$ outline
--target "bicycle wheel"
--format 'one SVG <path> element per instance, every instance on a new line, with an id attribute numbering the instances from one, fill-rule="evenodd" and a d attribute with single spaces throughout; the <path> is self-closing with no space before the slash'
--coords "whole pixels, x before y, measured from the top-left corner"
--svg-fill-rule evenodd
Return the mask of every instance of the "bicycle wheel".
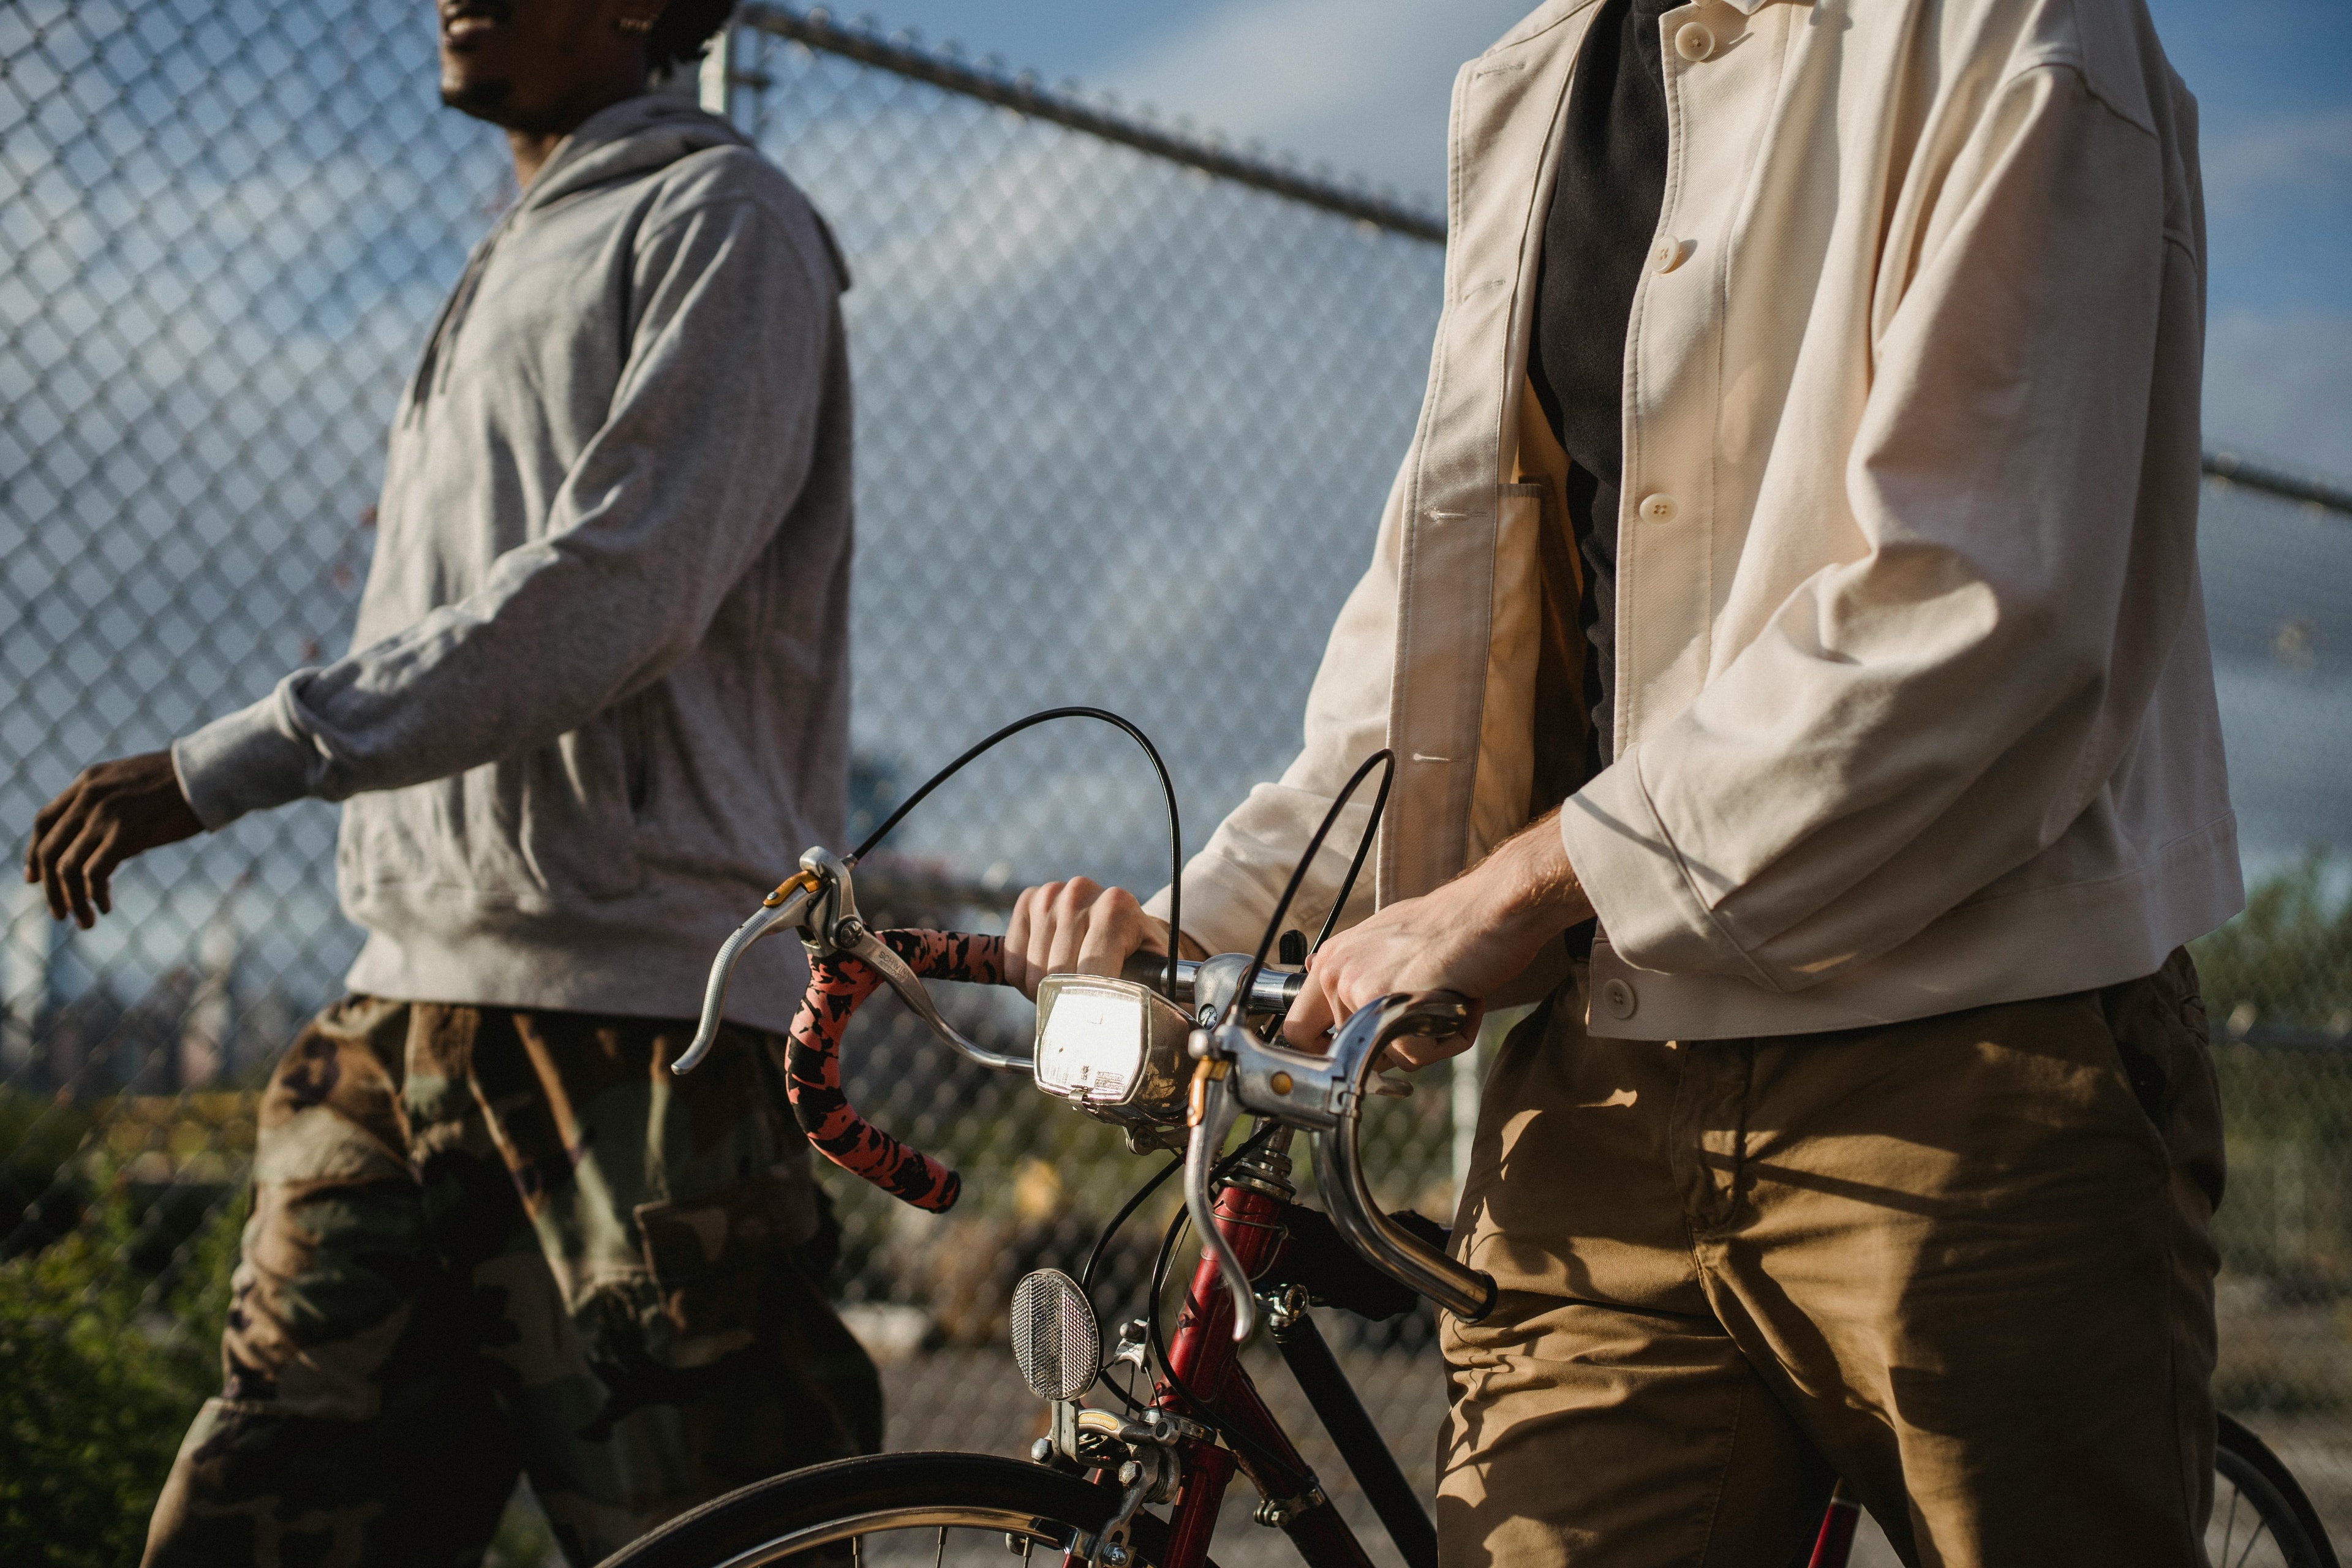
<path id="1" fill-rule="evenodd" d="M 2213 1568 L 2338 1568 L 2322 1521 L 2289 1470 L 2252 1432 L 2226 1415 L 2219 1419 L 2214 1504 L 2206 1532 L 2206 1551 Z"/>
<path id="2" fill-rule="evenodd" d="M 914 1452 L 857 1458 L 805 1468 L 747 1486 L 673 1520 L 605 1560 L 601 1568 L 747 1568 L 793 1560 L 859 1568 L 1008 1568 L 1034 1560 L 1034 1568 L 1051 1568 L 1076 1534 L 1099 1532 L 1117 1508 L 1119 1491 L 1026 1462 L 981 1454 Z M 1165 1558 L 1166 1523 L 1149 1512 L 1138 1512 L 1129 1542 L 1138 1563 L 1155 1565 Z"/>

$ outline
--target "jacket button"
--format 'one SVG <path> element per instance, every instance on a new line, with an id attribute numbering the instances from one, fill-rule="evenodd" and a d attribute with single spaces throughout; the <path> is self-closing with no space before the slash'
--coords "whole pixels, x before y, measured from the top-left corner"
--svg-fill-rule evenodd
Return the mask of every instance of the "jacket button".
<path id="1" fill-rule="evenodd" d="M 1673 271 L 1681 264 L 1685 255 L 1685 242 L 1675 237 L 1663 237 L 1655 241 L 1649 253 L 1650 262 L 1654 271 L 1662 274 Z"/>
<path id="2" fill-rule="evenodd" d="M 1676 51 L 1685 60 L 1696 62 L 1705 60 L 1714 50 L 1716 40 L 1710 29 L 1696 21 L 1684 25 L 1675 34 L 1674 41 Z"/>
<path id="3" fill-rule="evenodd" d="M 1639 514 L 1645 521 L 1661 524 L 1672 521 L 1678 513 L 1678 504 L 1669 493 L 1658 492 L 1644 498 L 1639 505 Z"/>
<path id="4" fill-rule="evenodd" d="M 1622 978 L 1612 978 L 1605 982 L 1601 989 L 1601 999 L 1605 1011 L 1616 1019 L 1622 1020 L 1631 1018 L 1638 1007 L 1638 998 L 1632 985 Z"/>

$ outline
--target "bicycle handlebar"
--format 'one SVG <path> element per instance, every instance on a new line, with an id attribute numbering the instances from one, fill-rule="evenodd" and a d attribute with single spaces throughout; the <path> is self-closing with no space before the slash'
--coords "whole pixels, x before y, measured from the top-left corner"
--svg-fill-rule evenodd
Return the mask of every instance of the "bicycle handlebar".
<path id="1" fill-rule="evenodd" d="M 1497 1289 L 1490 1275 L 1464 1266 L 1388 1219 L 1375 1204 L 1363 1173 L 1359 1142 L 1362 1102 L 1388 1045 L 1406 1036 L 1442 1037 L 1461 1032 L 1471 1017 L 1471 1002 L 1450 992 L 1383 996 L 1358 1010 L 1339 1028 L 1328 1053 L 1317 1055 L 1263 1041 L 1237 1025 L 1194 1033 L 1202 1109 L 1189 1142 L 1185 1176 L 1187 1204 L 1234 1300 L 1235 1340 L 1246 1339 L 1254 1320 L 1254 1298 L 1247 1279 L 1213 1225 L 1208 1172 L 1236 1117 L 1244 1111 L 1313 1131 L 1318 1187 L 1336 1226 L 1381 1271 L 1469 1322 L 1484 1318 L 1494 1307 Z"/>
<path id="2" fill-rule="evenodd" d="M 1175 966 L 1178 1001 L 1190 1003 L 1195 1019 L 1219 1015 L 1249 966 L 1248 956 L 1231 952 L 1198 962 L 1181 958 Z M 1304 984 L 1305 971 L 1264 967 L 1255 973 L 1243 1008 L 1248 1013 L 1278 1017 L 1286 1014 Z M 1139 951 L 1125 961 L 1120 978 L 1158 990 L 1166 977 L 1166 956 Z"/>
<path id="3" fill-rule="evenodd" d="M 961 1177 L 938 1161 L 874 1125 L 850 1102 L 841 1084 L 838 1050 L 842 1036 L 857 1006 L 889 977 L 862 944 L 856 952 L 811 955 L 811 984 L 789 1032 L 785 1068 L 787 1091 L 795 1117 L 814 1146 L 830 1161 L 918 1208 L 941 1213 L 953 1205 L 961 1193 Z M 918 930 L 865 932 L 866 939 L 915 976 L 990 984 L 1002 983 L 1002 943 L 997 937 Z"/>
<path id="4" fill-rule="evenodd" d="M 1177 999 L 1196 1021 L 1188 1047 L 1196 1064 L 1185 1175 L 1187 1205 L 1234 1298 L 1237 1341 L 1254 1327 L 1255 1298 L 1212 1215 L 1211 1172 L 1234 1121 L 1244 1111 L 1315 1132 L 1318 1179 L 1336 1226 L 1381 1271 L 1469 1321 L 1491 1311 L 1496 1290 L 1491 1277 L 1464 1266 L 1386 1219 L 1371 1198 L 1358 1145 L 1361 1105 L 1387 1045 L 1401 1037 L 1457 1034 L 1469 1019 L 1472 1004 L 1448 993 L 1386 996 L 1360 1009 L 1339 1027 L 1328 1054 L 1317 1055 L 1259 1040 L 1242 1018 L 1282 1016 L 1303 984 L 1303 972 L 1260 968 L 1236 1016 L 1212 1029 L 1252 966 L 1246 956 L 1229 954 L 1175 965 Z M 922 977 L 1001 984 L 1003 973 L 1001 938 L 919 930 L 873 931 L 857 916 L 848 866 L 824 849 L 812 849 L 802 857 L 802 872 L 782 884 L 723 945 L 711 966 L 698 1034 L 672 1070 L 691 1071 L 716 1042 L 731 972 L 752 943 L 785 929 L 797 930 L 810 953 L 810 984 L 788 1034 L 784 1076 L 795 1117 L 814 1146 L 835 1163 L 919 1208 L 943 1212 L 961 1195 L 958 1174 L 867 1121 L 842 1089 L 837 1048 L 852 1014 L 875 989 L 887 983 L 944 1043 L 991 1068 L 1037 1071 L 1037 1060 L 989 1050 L 966 1038 L 938 1014 Z M 1139 953 L 1128 964 L 1131 982 L 1148 986 L 1168 975 L 1165 957 Z"/>

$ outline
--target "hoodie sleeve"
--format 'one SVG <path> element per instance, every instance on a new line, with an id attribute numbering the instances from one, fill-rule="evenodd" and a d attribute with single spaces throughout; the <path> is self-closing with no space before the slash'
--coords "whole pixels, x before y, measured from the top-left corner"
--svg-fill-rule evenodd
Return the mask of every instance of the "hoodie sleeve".
<path id="1" fill-rule="evenodd" d="M 811 474 L 830 372 L 845 353 L 837 307 L 840 276 L 814 224 L 793 226 L 763 201 L 742 196 L 678 212 L 637 239 L 630 284 L 636 321 L 606 420 L 578 457 L 555 496 L 544 536 L 499 557 L 478 591 L 327 666 L 295 671 L 266 699 L 177 741 L 172 752 L 184 794 L 208 828 L 306 795 L 331 800 L 438 779 L 551 741 L 660 677 L 697 647 L 723 599 L 770 542 Z"/>

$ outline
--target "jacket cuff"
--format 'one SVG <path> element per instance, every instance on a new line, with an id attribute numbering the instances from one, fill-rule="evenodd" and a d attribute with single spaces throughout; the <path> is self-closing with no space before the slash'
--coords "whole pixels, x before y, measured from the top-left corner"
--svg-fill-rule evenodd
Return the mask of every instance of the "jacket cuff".
<path id="1" fill-rule="evenodd" d="M 1563 805 L 1559 819 L 1564 850 L 1613 951 L 1634 967 L 1656 972 L 1723 973 L 1746 978 L 1774 991 L 1782 990 L 1732 938 L 1694 889 L 1678 852 L 1640 779 L 1637 751 L 1611 764 Z"/>
<path id="2" fill-rule="evenodd" d="M 1261 937 L 1266 911 L 1257 906 L 1258 889 L 1253 880 L 1236 868 L 1226 867 L 1204 851 L 1187 863 L 1183 871 L 1183 936 L 1188 936 L 1208 954 L 1253 951 Z M 1171 890 L 1164 886 L 1143 903 L 1145 913 L 1167 922 Z"/>
<path id="3" fill-rule="evenodd" d="M 281 719 L 281 695 L 276 692 L 246 709 L 221 718 L 174 742 L 170 752 L 180 785 L 194 814 L 207 829 L 217 830 L 249 812 L 275 807 L 309 795 L 316 754 L 308 742 L 292 733 Z"/>

